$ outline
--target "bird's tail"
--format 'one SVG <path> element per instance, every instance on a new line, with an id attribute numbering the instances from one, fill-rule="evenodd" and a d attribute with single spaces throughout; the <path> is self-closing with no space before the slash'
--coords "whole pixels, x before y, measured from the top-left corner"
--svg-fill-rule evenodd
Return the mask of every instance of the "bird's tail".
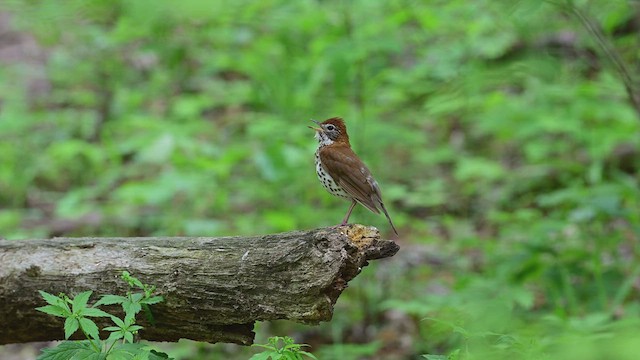
<path id="1" fill-rule="evenodd" d="M 382 201 L 379 202 L 379 203 L 382 210 L 389 222 L 393 230 L 396 235 L 399 235 L 388 213 Z"/>

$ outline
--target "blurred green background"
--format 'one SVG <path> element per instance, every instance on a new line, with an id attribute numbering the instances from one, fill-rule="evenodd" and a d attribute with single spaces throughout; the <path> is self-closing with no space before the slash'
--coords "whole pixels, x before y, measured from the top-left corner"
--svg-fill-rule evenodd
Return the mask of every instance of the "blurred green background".
<path id="1" fill-rule="evenodd" d="M 257 324 L 257 343 L 272 335 L 291 335 L 321 359 L 419 359 L 424 353 L 457 359 L 637 359 L 640 352 L 640 189 L 640 116 L 632 105 L 615 61 L 626 64 L 636 84 L 640 55 L 640 5 L 638 1 L 585 0 L 315 1 L 252 0 L 232 1 L 70 0 L 48 1 L 4 0 L 0 5 L 0 238 L 17 239 L 63 236 L 212 236 L 257 234 L 329 226 L 340 221 L 349 204 L 327 194 L 316 178 L 312 159 L 316 146 L 308 120 L 342 116 L 348 124 L 352 145 L 379 181 L 387 206 L 400 232 L 401 251 L 392 259 L 371 264 L 341 295 L 332 322 L 313 327 L 281 322 Z M 257 349 L 185 342 L 159 345 L 177 359 L 248 359 Z M 350 221 L 377 226 L 386 237 L 392 235 L 386 220 L 358 206 Z"/>

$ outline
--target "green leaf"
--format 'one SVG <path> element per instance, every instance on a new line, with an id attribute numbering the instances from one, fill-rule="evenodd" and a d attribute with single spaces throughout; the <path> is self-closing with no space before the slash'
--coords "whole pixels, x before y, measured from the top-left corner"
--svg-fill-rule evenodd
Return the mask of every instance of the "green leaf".
<path id="1" fill-rule="evenodd" d="M 134 356 L 136 355 L 125 352 L 117 350 L 113 350 L 107 355 L 107 360 L 132 360 L 136 357 Z"/>
<path id="2" fill-rule="evenodd" d="M 124 351 L 117 349 L 119 350 L 111 350 L 107 356 L 107 360 L 130 360 L 139 359 L 137 358 L 136 357 L 137 353 L 133 354 L 129 352 Z"/>
<path id="3" fill-rule="evenodd" d="M 149 358 L 149 352 L 146 350 L 144 350 L 134 355 L 134 357 L 130 360 L 148 360 Z"/>
<path id="4" fill-rule="evenodd" d="M 94 307 L 101 306 L 99 305 L 104 305 L 121 304 L 128 300 L 127 299 L 127 298 L 123 296 L 115 295 L 104 295 L 92 306 Z"/>
<path id="5" fill-rule="evenodd" d="M 85 308 L 82 313 L 83 316 L 98 317 L 110 317 L 113 316 L 109 314 L 102 310 L 95 308 Z"/>
<path id="6" fill-rule="evenodd" d="M 170 357 L 169 356 L 169 355 L 163 352 L 159 352 L 155 350 L 150 350 L 149 356 L 149 360 L 157 360 L 170 359 L 174 359 Z"/>
<path id="7" fill-rule="evenodd" d="M 133 302 L 127 301 L 122 304 L 122 305 L 125 312 L 127 316 L 136 316 L 134 315 L 141 311 L 141 306 L 139 302 Z"/>
<path id="8" fill-rule="evenodd" d="M 72 314 L 66 310 L 68 309 L 65 309 L 59 306 L 55 305 L 47 305 L 45 306 L 36 308 L 36 310 L 52 315 L 60 317 L 67 317 L 71 315 Z"/>
<path id="9" fill-rule="evenodd" d="M 131 274 L 126 271 L 123 271 L 122 276 L 123 279 L 132 287 L 136 286 L 137 287 L 141 289 L 145 288 L 141 281 L 134 277 L 130 275 Z"/>
<path id="10" fill-rule="evenodd" d="M 131 332 L 125 332 L 124 335 L 124 339 L 130 343 L 132 343 L 134 342 L 133 335 Z"/>
<path id="11" fill-rule="evenodd" d="M 88 341 L 65 341 L 53 348 L 43 349 L 41 354 L 37 357 L 37 360 L 106 360 L 106 354 L 102 354 L 95 351 L 95 350 Z"/>
<path id="12" fill-rule="evenodd" d="M 121 339 L 124 337 L 123 332 L 118 328 L 112 327 L 117 330 L 114 330 L 116 331 L 106 328 L 102 330 L 113 331 L 115 331 L 111 333 L 108 338 L 107 341 L 113 341 Z"/>
<path id="13" fill-rule="evenodd" d="M 284 350 L 283 352 L 282 350 L 281 356 L 287 359 L 297 359 L 301 358 L 301 356 L 296 354 L 294 351 L 288 350 Z"/>
<path id="14" fill-rule="evenodd" d="M 106 360 L 118 360 L 122 359 L 131 360 L 174 360 L 165 353 L 154 350 L 149 350 L 147 344 L 135 343 L 126 343 L 124 344 L 120 343 L 115 345 Z"/>
<path id="15" fill-rule="evenodd" d="M 79 323 L 77 319 L 74 317 L 67 317 L 64 324 L 65 338 L 66 339 L 67 339 L 77 331 L 79 327 Z"/>
<path id="16" fill-rule="evenodd" d="M 299 351 L 299 353 L 309 357 L 313 359 L 317 360 L 317 357 L 311 353 L 304 351 Z"/>
<path id="17" fill-rule="evenodd" d="M 92 320 L 85 318 L 80 318 L 79 321 L 80 326 L 83 331 L 88 335 L 93 338 L 97 340 L 99 340 L 99 330 L 97 326 Z"/>
<path id="18" fill-rule="evenodd" d="M 92 291 L 86 291 L 80 293 L 74 297 L 73 302 L 73 312 L 75 313 L 79 313 L 82 309 L 86 308 L 87 303 L 92 293 Z"/>
<path id="19" fill-rule="evenodd" d="M 40 290 L 38 291 L 45 301 L 51 305 L 55 305 L 60 306 L 62 302 L 64 304 L 64 300 L 54 295 L 48 293 Z"/>
<path id="20" fill-rule="evenodd" d="M 268 352 L 266 351 L 261 353 L 255 354 L 248 359 L 250 360 L 269 360 L 272 355 L 277 354 L 276 352 Z"/>
<path id="21" fill-rule="evenodd" d="M 144 289 L 144 286 L 141 281 L 140 281 L 136 278 L 132 277 L 133 284 L 140 288 L 140 289 Z"/>
<path id="22" fill-rule="evenodd" d="M 130 326 L 129 326 L 127 330 L 131 332 L 139 331 L 139 330 L 143 329 L 143 327 L 138 325 L 132 325 Z"/>
<path id="23" fill-rule="evenodd" d="M 146 299 L 142 299 L 140 302 L 143 304 L 150 304 L 148 305 L 159 303 L 165 300 L 164 299 L 162 296 L 153 296 L 153 297 Z"/>
<path id="24" fill-rule="evenodd" d="M 124 323 L 125 324 L 127 328 L 128 327 L 136 322 L 135 317 L 135 315 L 129 314 L 128 314 L 125 316 Z"/>
<path id="25" fill-rule="evenodd" d="M 126 328 L 126 326 L 124 322 L 119 318 L 114 316 L 111 317 L 111 318 L 114 323 L 120 328 Z"/>

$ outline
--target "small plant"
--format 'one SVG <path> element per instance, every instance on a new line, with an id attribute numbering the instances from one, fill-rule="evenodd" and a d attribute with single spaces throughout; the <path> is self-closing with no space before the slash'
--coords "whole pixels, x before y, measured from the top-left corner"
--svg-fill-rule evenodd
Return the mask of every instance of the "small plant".
<path id="1" fill-rule="evenodd" d="M 292 338 L 287 336 L 283 337 L 276 336 L 268 338 L 268 344 L 255 344 L 251 346 L 261 347 L 267 349 L 262 352 L 254 355 L 249 360 L 304 360 L 303 355 L 313 359 L 317 359 L 314 355 L 308 352 L 301 350 L 302 347 L 310 345 L 302 344 L 296 344 Z"/>
<path id="2" fill-rule="evenodd" d="M 43 291 L 38 291 L 48 304 L 36 310 L 55 316 L 65 318 L 64 328 L 66 340 L 79 330 L 83 333 L 87 340 L 77 341 L 64 341 L 54 348 L 44 349 L 38 360 L 86 359 L 105 360 L 149 360 L 170 359 L 167 354 L 150 349 L 147 344 L 134 342 L 134 337 L 143 327 L 136 324 L 136 316 L 142 309 L 153 324 L 149 306 L 163 301 L 162 296 L 154 296 L 155 286 L 144 284 L 124 270 L 121 278 L 126 281 L 132 289 L 137 288 L 143 292 L 128 291 L 126 296 L 114 295 L 104 295 L 92 306 L 87 305 L 93 291 L 87 291 L 77 294 L 73 299 L 62 293 L 56 296 Z M 101 340 L 98 327 L 91 317 L 109 317 L 115 325 L 102 328 L 111 333 L 106 340 Z M 120 303 L 126 316 L 121 319 L 98 308 L 102 305 L 112 305 Z"/>

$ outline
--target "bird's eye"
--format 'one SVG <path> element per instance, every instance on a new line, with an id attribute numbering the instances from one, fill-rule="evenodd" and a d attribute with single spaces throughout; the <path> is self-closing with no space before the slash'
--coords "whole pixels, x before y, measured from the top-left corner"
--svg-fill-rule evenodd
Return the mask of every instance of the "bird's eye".
<path id="1" fill-rule="evenodd" d="M 333 125 L 328 125 L 327 128 L 327 130 L 331 130 L 329 131 L 335 130 L 335 126 Z"/>

